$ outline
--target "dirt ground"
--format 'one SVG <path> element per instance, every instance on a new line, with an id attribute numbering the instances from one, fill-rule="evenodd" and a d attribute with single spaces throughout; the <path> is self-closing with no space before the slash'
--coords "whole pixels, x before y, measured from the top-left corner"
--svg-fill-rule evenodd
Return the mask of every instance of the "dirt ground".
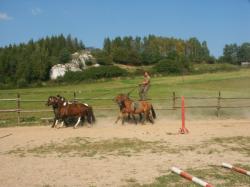
<path id="1" fill-rule="evenodd" d="M 156 177 L 170 173 L 169 167 L 177 166 L 183 169 L 190 168 L 205 168 L 209 165 L 219 165 L 223 162 L 246 164 L 250 164 L 250 157 L 239 152 L 227 150 L 223 151 L 219 150 L 224 147 L 216 143 L 216 138 L 245 137 L 250 137 L 250 120 L 222 120 L 186 121 L 186 125 L 190 132 L 188 135 L 181 135 L 177 133 L 181 125 L 181 121 L 158 120 L 155 124 L 139 125 L 128 124 L 124 125 L 110 123 L 114 119 L 102 119 L 92 128 L 82 127 L 75 129 L 71 128 L 53 129 L 48 126 L 4 128 L 0 129 L 0 185 L 5 187 L 24 186 L 127 186 L 129 180 L 134 180 L 141 184 L 151 183 Z M 124 139 L 128 140 L 131 139 L 141 140 L 147 142 L 157 142 L 156 144 L 163 142 L 168 148 L 161 151 L 161 146 L 155 151 L 150 151 L 150 148 L 137 150 L 127 155 L 112 153 L 114 154 L 105 154 L 105 152 L 98 152 L 92 156 L 88 156 L 64 154 L 59 155 L 50 152 L 44 153 L 36 153 L 28 152 L 20 155 L 16 150 L 23 149 L 27 150 L 54 142 L 56 144 L 63 144 L 66 140 L 74 137 L 87 138 L 91 141 L 98 141 Z"/>

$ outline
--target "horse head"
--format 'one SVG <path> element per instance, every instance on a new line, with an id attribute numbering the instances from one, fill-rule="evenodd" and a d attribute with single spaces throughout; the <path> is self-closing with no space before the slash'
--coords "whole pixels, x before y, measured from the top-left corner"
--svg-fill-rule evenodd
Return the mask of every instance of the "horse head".
<path id="1" fill-rule="evenodd" d="M 69 102 L 65 99 L 66 98 L 58 94 L 56 97 L 57 97 L 58 105 L 63 106 L 61 105 L 66 106 L 71 103 Z"/>
<path id="2" fill-rule="evenodd" d="M 59 95 L 55 96 L 63 102 L 67 101 L 66 100 L 65 97 L 62 96 L 58 94 Z"/>
<path id="3" fill-rule="evenodd" d="M 125 106 L 125 101 L 129 99 L 129 96 L 126 94 L 118 94 L 114 99 L 114 100 L 118 105 L 120 109 L 120 110 L 124 108 Z"/>
<path id="4" fill-rule="evenodd" d="M 49 105 L 55 106 L 57 103 L 57 98 L 55 96 L 51 96 L 48 98 L 47 105 L 47 106 L 51 106 Z"/>

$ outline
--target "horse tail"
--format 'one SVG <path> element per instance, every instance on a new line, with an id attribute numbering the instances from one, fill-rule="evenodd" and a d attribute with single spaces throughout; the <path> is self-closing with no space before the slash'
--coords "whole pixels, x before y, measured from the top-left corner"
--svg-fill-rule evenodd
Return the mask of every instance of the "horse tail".
<path id="1" fill-rule="evenodd" d="M 92 107 L 89 107 L 88 114 L 91 119 L 91 122 L 94 123 L 95 123 L 96 120 L 95 117 Z"/>
<path id="2" fill-rule="evenodd" d="M 156 119 L 156 115 L 155 111 L 153 107 L 153 105 L 151 105 L 151 110 L 153 118 Z"/>

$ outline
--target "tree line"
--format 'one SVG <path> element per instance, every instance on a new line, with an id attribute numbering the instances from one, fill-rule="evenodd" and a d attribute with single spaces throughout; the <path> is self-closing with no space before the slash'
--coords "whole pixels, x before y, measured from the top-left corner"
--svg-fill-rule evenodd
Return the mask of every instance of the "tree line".
<path id="1" fill-rule="evenodd" d="M 232 44 L 226 44 L 223 51 L 223 56 L 222 56 L 217 60 L 220 62 L 225 62 L 227 63 L 239 65 L 241 61 L 242 62 L 250 62 L 250 43 L 244 42 L 246 43 L 240 44 L 242 45 Z"/>
<path id="2" fill-rule="evenodd" d="M 85 48 L 84 44 L 76 38 L 71 37 L 71 35 L 66 36 L 62 35 L 57 36 L 53 36 L 40 39 L 37 41 L 30 40 L 28 43 L 22 43 L 18 45 L 15 44 L 0 48 L 0 85 L 9 85 L 9 87 L 13 87 L 17 86 L 21 87 L 34 82 L 45 81 L 49 80 L 50 72 L 51 67 L 56 64 L 61 63 L 65 63 L 69 61 L 72 53 Z"/>
<path id="3" fill-rule="evenodd" d="M 208 62 L 214 58 L 210 56 L 206 41 L 200 42 L 197 38 L 193 37 L 188 40 L 177 39 L 175 38 L 161 37 L 153 35 L 148 36 L 143 38 L 139 37 L 126 36 L 122 38 L 121 37 L 117 37 L 111 40 L 110 38 L 104 38 L 103 50 L 97 50 L 93 53 L 97 59 L 98 63 L 103 64 L 107 64 L 118 63 L 123 64 L 140 66 L 141 65 L 150 65 L 155 64 L 161 60 L 169 57 L 171 58 L 184 57 L 195 63 Z"/>

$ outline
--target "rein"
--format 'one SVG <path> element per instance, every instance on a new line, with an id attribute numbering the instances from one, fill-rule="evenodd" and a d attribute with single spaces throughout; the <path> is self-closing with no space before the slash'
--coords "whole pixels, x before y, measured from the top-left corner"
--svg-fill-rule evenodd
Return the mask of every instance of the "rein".
<path id="1" fill-rule="evenodd" d="M 127 94 L 128 96 L 138 87 L 136 86 L 130 90 Z"/>

